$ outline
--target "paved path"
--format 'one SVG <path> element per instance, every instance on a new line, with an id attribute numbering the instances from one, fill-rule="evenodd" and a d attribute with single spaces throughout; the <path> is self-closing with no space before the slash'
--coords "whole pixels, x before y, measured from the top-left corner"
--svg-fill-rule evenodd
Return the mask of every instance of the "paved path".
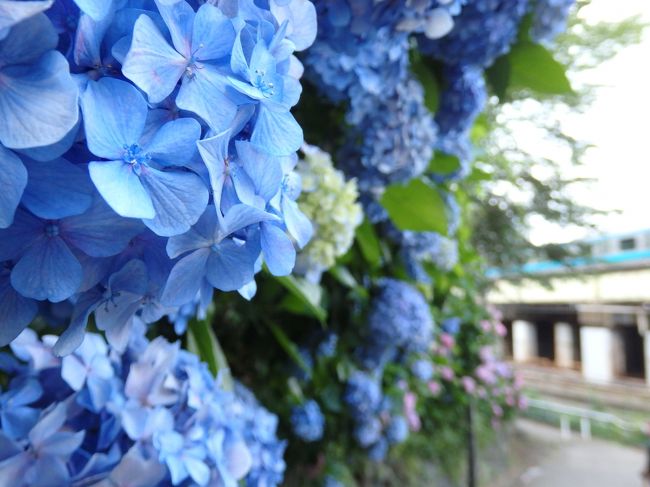
<path id="1" fill-rule="evenodd" d="M 549 446 L 544 455 L 535 461 L 536 465 L 529 466 L 520 477 L 515 486 L 523 487 L 642 487 L 642 483 L 640 473 L 645 465 L 645 455 L 642 450 L 622 446 L 616 443 L 593 439 L 583 440 L 577 437 L 567 440 L 561 440 L 558 429 L 525 420 L 518 420 L 516 428 L 532 441 L 543 443 Z"/>

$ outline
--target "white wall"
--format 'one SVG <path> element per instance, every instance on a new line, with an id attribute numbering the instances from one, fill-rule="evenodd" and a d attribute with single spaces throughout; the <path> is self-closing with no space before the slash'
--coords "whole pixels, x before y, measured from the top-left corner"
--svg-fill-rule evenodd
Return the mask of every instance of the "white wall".
<path id="1" fill-rule="evenodd" d="M 565 368 L 571 368 L 574 364 L 574 341 L 573 330 L 570 324 L 559 322 L 554 324 L 554 342 L 555 362 L 557 366 Z"/>
<path id="2" fill-rule="evenodd" d="M 533 323 L 522 320 L 515 320 L 512 325 L 513 345 L 513 357 L 516 362 L 524 362 L 529 361 L 537 357 L 538 352 L 536 327 Z"/>
<path id="3" fill-rule="evenodd" d="M 580 330 L 581 346 L 582 371 L 584 378 L 588 381 L 598 383 L 606 383 L 611 381 L 614 377 L 613 348 L 614 346 L 613 333 L 610 328 L 602 327 L 583 326 Z"/>

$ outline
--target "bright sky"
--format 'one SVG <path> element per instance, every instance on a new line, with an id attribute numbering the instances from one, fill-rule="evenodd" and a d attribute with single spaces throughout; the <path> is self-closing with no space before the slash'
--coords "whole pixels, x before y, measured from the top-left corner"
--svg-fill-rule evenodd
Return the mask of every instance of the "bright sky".
<path id="1" fill-rule="evenodd" d="M 579 174 L 595 179 L 594 183 L 573 192 L 577 201 L 595 208 L 617 210 L 621 212 L 595 219 L 600 231 L 604 233 L 623 233 L 650 227 L 650 33 L 648 28 L 641 44 L 624 49 L 613 59 L 588 73 L 590 82 L 604 86 L 598 89 L 596 100 L 585 114 L 560 114 L 565 129 L 579 138 L 595 145 L 585 157 L 585 166 Z M 635 15 L 642 15 L 645 21 L 650 22 L 650 0 L 593 0 L 592 4 L 583 10 L 587 21 L 604 21 L 613 22 Z M 536 222 L 531 235 L 535 243 L 562 242 L 587 237 L 585 229 L 563 229 Z"/>

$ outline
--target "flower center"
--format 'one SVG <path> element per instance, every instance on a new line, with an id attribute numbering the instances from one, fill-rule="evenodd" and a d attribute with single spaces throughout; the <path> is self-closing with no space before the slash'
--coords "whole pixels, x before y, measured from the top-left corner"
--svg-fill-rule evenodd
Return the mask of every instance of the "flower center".
<path id="1" fill-rule="evenodd" d="M 46 224 L 44 231 L 45 231 L 46 236 L 51 238 L 56 237 L 60 234 L 60 229 L 58 224 L 54 222 L 49 222 L 51 223 Z"/>
<path id="2" fill-rule="evenodd" d="M 256 69 L 255 74 L 252 85 L 261 91 L 265 98 L 269 98 L 275 95 L 275 87 L 273 82 L 269 82 L 265 79 L 266 73 L 264 70 Z"/>
<path id="3" fill-rule="evenodd" d="M 151 155 L 147 153 L 137 144 L 129 145 L 123 145 L 124 152 L 122 156 L 122 160 L 126 163 L 131 165 L 134 171 L 139 174 L 142 168 L 142 166 L 146 166 L 151 159 Z"/>

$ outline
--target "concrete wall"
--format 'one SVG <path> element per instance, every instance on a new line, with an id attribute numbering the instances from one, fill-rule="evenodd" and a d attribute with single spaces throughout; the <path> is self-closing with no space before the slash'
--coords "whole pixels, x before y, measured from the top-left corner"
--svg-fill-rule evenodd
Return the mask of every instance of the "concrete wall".
<path id="1" fill-rule="evenodd" d="M 611 329 L 604 327 L 583 326 L 580 330 L 582 365 L 582 372 L 585 379 L 591 382 L 600 383 L 606 383 L 612 381 L 614 377 L 614 342 L 613 333 Z"/>
<path id="2" fill-rule="evenodd" d="M 513 348 L 513 357 L 516 362 L 525 362 L 530 361 L 536 358 L 538 354 L 537 339 L 537 332 L 534 324 L 530 322 L 522 320 L 515 320 L 512 326 Z"/>
<path id="3" fill-rule="evenodd" d="M 558 367 L 567 368 L 573 367 L 575 358 L 574 357 L 574 344 L 573 329 L 569 323 L 554 323 L 555 334 L 554 332 L 555 362 Z"/>

